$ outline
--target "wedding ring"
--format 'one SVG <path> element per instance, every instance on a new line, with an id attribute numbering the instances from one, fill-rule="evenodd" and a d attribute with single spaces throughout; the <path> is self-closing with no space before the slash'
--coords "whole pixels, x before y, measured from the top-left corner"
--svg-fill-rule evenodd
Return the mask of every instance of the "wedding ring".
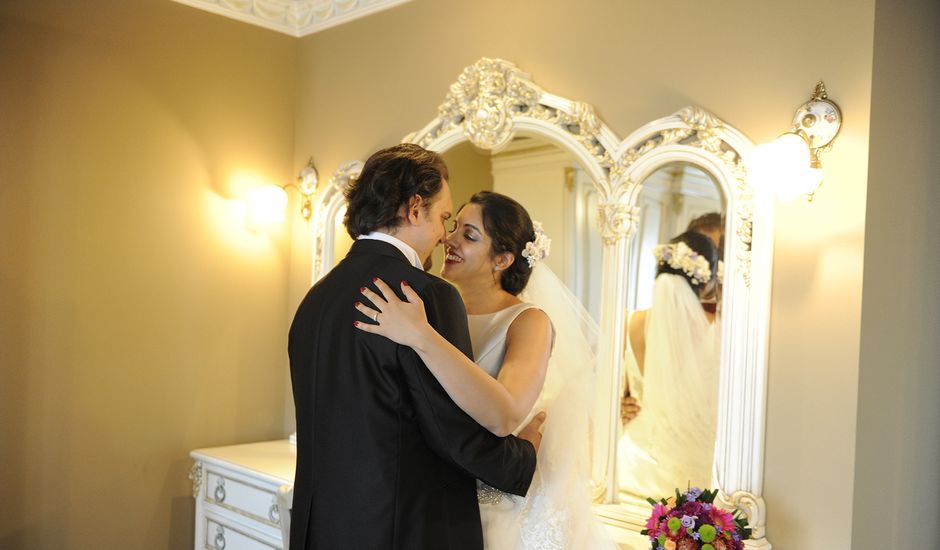
<path id="1" fill-rule="evenodd" d="M 373 317 L 373 321 L 377 323 L 377 319 L 379 314 L 379 312 L 376 312 Z"/>

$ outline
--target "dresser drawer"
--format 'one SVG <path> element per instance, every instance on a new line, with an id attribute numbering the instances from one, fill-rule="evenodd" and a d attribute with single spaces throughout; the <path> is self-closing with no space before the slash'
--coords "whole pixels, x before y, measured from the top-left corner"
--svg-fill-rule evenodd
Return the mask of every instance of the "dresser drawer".
<path id="1" fill-rule="evenodd" d="M 236 474 L 209 467 L 206 472 L 206 489 L 204 495 L 206 502 L 240 515 L 250 520 L 262 523 L 278 529 L 280 522 L 279 511 L 277 505 L 277 497 L 276 488 L 252 483 L 250 479 L 244 479 Z"/>
<path id="2" fill-rule="evenodd" d="M 235 525 L 225 519 L 212 515 L 207 515 L 205 519 L 205 539 L 203 548 L 210 550 L 280 550 L 281 546 L 270 540 L 266 536 L 239 525 Z"/>

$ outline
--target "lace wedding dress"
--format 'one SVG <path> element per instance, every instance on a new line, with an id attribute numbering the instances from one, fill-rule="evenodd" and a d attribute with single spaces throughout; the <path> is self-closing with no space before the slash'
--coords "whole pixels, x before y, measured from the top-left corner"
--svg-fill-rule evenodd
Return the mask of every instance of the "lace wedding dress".
<path id="1" fill-rule="evenodd" d="M 506 350 L 506 336 L 511 323 L 527 309 L 538 307 L 550 315 L 556 332 L 555 344 L 540 397 L 520 429 L 540 410 L 547 412 L 535 475 L 526 498 L 506 494 L 478 482 L 478 494 L 486 550 L 615 549 L 615 545 L 605 538 L 591 511 L 588 487 L 588 413 L 593 391 L 593 351 L 579 328 L 571 323 L 580 317 L 571 309 L 580 307 L 580 303 L 559 305 L 558 300 L 565 294 L 554 285 L 562 285 L 546 266 L 538 263 L 523 298 L 541 297 L 533 303 L 522 303 L 491 314 L 468 316 L 475 362 L 494 377 L 498 376 Z M 561 316 L 565 317 L 561 322 L 554 321 Z"/>

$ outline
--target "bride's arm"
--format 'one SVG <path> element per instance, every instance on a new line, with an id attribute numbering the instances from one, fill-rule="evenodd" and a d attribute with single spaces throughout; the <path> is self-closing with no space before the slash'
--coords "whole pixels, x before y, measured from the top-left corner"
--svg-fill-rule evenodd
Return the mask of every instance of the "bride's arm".
<path id="1" fill-rule="evenodd" d="M 510 326 L 507 335 L 507 349 L 498 379 L 494 379 L 439 334 L 427 323 L 423 303 L 416 293 L 404 283 L 401 288 L 408 302 L 400 301 L 393 291 L 380 279 L 374 281 L 382 296 L 364 288 L 363 293 L 376 307 L 377 311 L 359 303 L 357 308 L 371 319 L 379 311 L 377 324 L 357 323 L 358 329 L 385 336 L 399 344 L 412 347 L 457 405 L 484 427 L 499 437 L 508 435 L 522 422 L 534 404 L 543 384 L 551 349 L 552 327 L 547 315 L 540 310 L 530 309 L 519 315 Z"/>
<path id="2" fill-rule="evenodd" d="M 628 324 L 628 344 L 632 349 L 641 375 L 645 373 L 645 332 L 648 310 L 636 311 L 629 319 Z"/>

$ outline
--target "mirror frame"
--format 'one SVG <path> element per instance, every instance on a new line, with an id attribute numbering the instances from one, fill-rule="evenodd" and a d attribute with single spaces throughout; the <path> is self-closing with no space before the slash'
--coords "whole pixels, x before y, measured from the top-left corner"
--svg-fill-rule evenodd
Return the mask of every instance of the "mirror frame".
<path id="1" fill-rule="evenodd" d="M 746 513 L 752 532 L 746 548 L 767 550 L 765 504 L 761 496 L 763 478 L 768 336 L 773 250 L 773 195 L 748 183 L 744 162 L 754 145 L 746 136 L 701 107 L 690 106 L 643 126 L 621 141 L 596 115 L 592 106 L 545 92 L 512 63 L 499 59 L 483 58 L 462 71 L 431 122 L 402 140 L 442 153 L 463 140 L 496 153 L 519 132 L 540 136 L 572 153 L 590 175 L 600 196 L 599 227 L 603 241 L 601 335 L 597 371 L 599 388 L 594 433 L 608 433 L 596 443 L 592 471 L 596 515 L 607 525 L 636 532 L 644 527 L 650 510 L 616 503 L 616 439 L 619 435 L 619 397 L 624 345 L 629 247 L 639 221 L 638 201 L 644 178 L 664 165 L 678 161 L 694 164 L 711 174 L 727 199 L 724 298 L 718 417 L 712 488 L 718 488 L 720 505 Z M 343 206 L 343 189 L 359 174 L 363 162 L 344 162 L 315 201 L 312 278 L 314 282 L 332 268 L 335 221 Z"/>

